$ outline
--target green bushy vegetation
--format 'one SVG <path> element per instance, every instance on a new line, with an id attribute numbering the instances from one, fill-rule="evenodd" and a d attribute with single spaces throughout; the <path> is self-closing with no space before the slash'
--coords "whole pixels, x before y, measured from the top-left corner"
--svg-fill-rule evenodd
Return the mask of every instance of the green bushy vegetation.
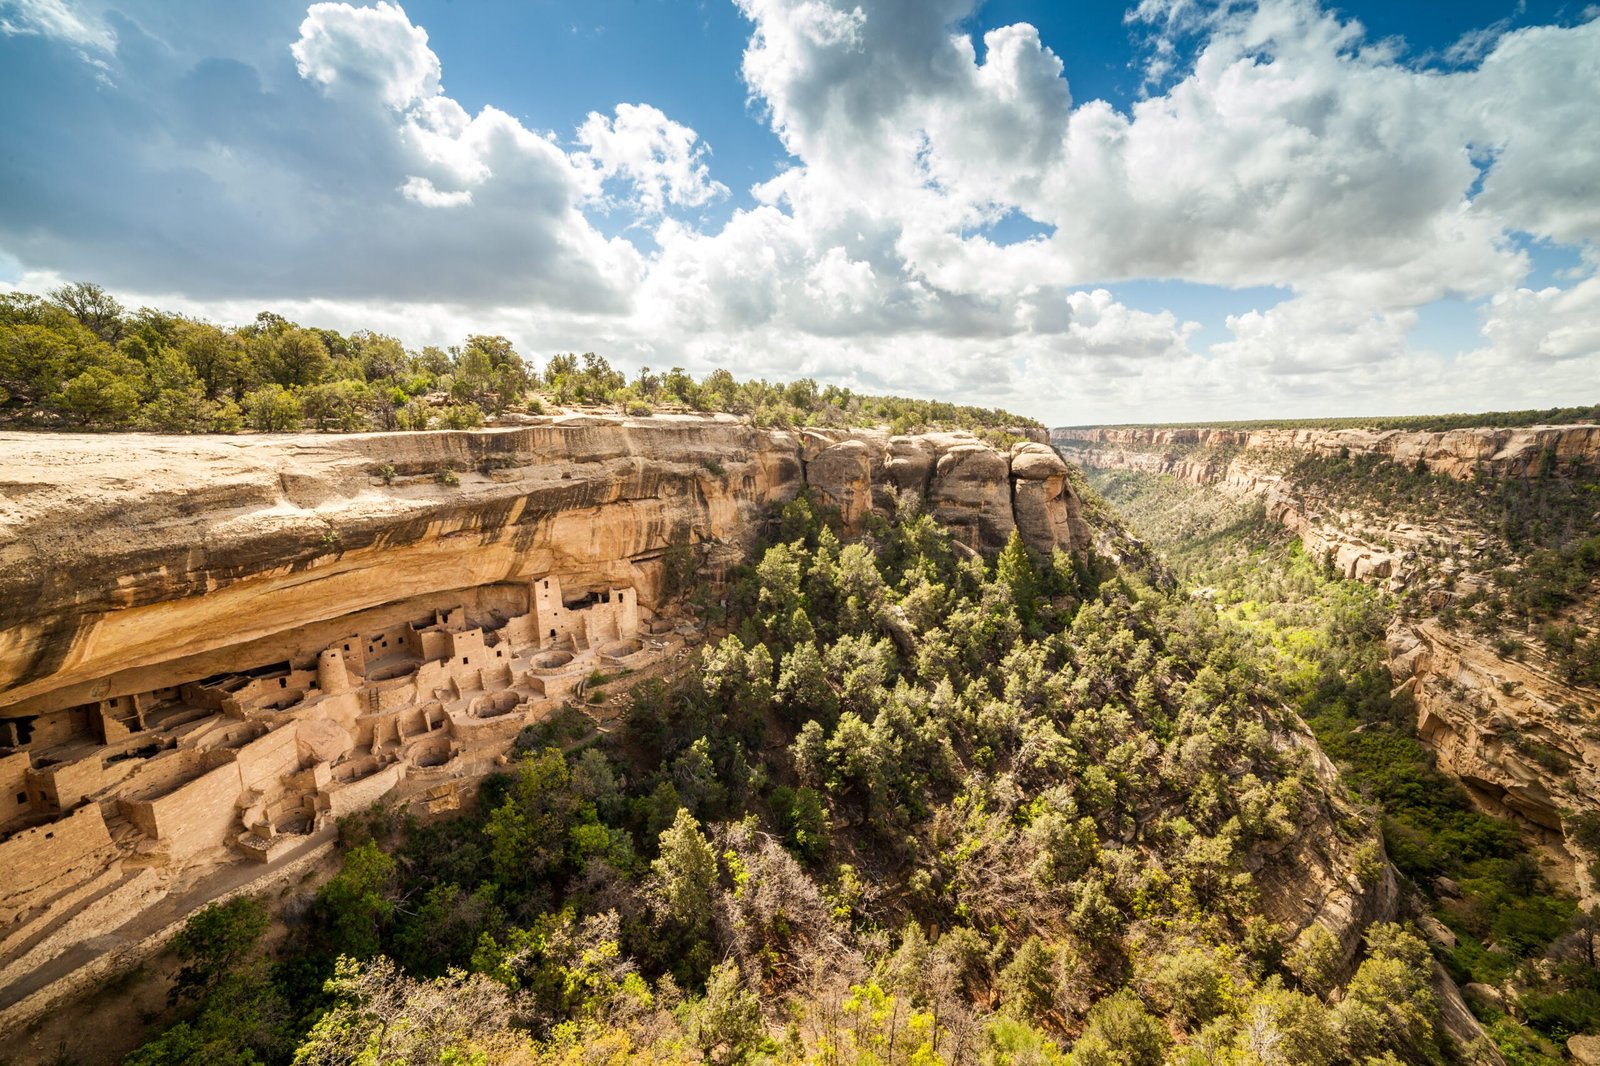
<path id="1" fill-rule="evenodd" d="M 1574 471 L 1575 476 L 1486 479 L 1464 482 L 1372 458 L 1306 457 L 1292 464 L 1286 476 L 1309 493 L 1378 514 L 1402 514 L 1411 520 L 1488 532 L 1483 553 L 1472 565 L 1488 578 L 1487 585 L 1458 597 L 1440 616 L 1447 626 L 1469 621 L 1479 632 L 1504 638 L 1503 654 L 1513 654 L 1526 641 L 1537 640 L 1568 684 L 1600 685 L 1600 635 L 1569 616 L 1569 609 L 1587 597 L 1600 573 L 1600 536 L 1595 533 L 1600 484 L 1589 471 Z"/>
<path id="2" fill-rule="evenodd" d="M 0 425 L 40 429 L 155 430 L 165 432 L 261 432 L 468 429 L 510 409 L 539 414 L 546 400 L 561 405 L 603 405 L 629 415 L 650 415 L 656 408 L 740 414 L 760 426 L 889 426 L 898 434 L 933 427 L 971 429 L 1006 444 L 1009 432 L 1040 423 L 1008 412 L 923 400 L 865 395 L 806 379 L 785 384 L 737 380 L 723 369 L 696 380 L 678 367 L 660 375 L 642 367 L 632 380 L 596 354 L 553 356 L 541 373 L 502 336 L 471 335 L 460 346 L 408 350 L 396 338 L 362 330 L 347 336 L 333 330 L 304 327 L 267 311 L 245 326 L 229 328 L 146 307 L 130 313 L 97 285 L 78 283 L 55 289 L 47 299 L 19 292 L 0 294 Z"/>
<path id="3" fill-rule="evenodd" d="M 1385 628 L 1396 607 L 1374 588 L 1336 578 L 1263 514 L 1258 504 L 1242 503 L 1165 476 L 1115 471 L 1092 473 L 1090 481 L 1171 560 L 1189 589 L 1213 600 L 1226 624 L 1241 628 L 1268 650 L 1273 673 L 1356 794 L 1379 809 L 1389 856 L 1430 910 L 1456 934 L 1458 946 L 1437 952 L 1455 979 L 1499 985 L 1511 980 L 1523 991 L 1515 1005 L 1526 1026 L 1506 1015 L 1484 1017 L 1508 1061 L 1538 1064 L 1562 1061 L 1551 1040 L 1600 1029 L 1600 976 L 1591 960 L 1572 958 L 1569 931 L 1595 922 L 1550 886 L 1512 824 L 1477 812 L 1460 785 L 1437 770 L 1431 755 L 1415 735 L 1415 715 L 1407 697 L 1391 695 L 1392 680 L 1385 664 Z M 1411 479 L 1429 477 L 1402 473 L 1370 491 L 1380 499 Z M 1332 481 L 1324 463 L 1322 491 L 1362 492 L 1346 480 Z M 1588 559 L 1570 540 L 1559 558 Z M 1514 488 L 1495 492 L 1494 500 L 1523 500 Z M 1475 491 L 1465 486 L 1459 499 L 1477 501 Z"/>
<path id="4" fill-rule="evenodd" d="M 1411 521 L 1452 522 L 1497 536 L 1502 543 L 1502 564 L 1519 561 L 1533 550 L 1560 550 L 1593 533 L 1596 508 L 1600 508 L 1600 482 L 1591 471 L 1571 471 L 1576 477 L 1547 476 L 1522 478 L 1481 478 L 1465 481 L 1392 462 L 1377 456 L 1300 456 L 1285 471 L 1285 476 L 1307 493 L 1379 514 L 1404 513 Z"/>
<path id="5" fill-rule="evenodd" d="M 530 743 L 506 772 L 485 780 L 474 812 L 423 827 L 377 812 L 344 824 L 342 870 L 298 913 L 280 950 L 237 951 L 248 922 L 196 917 L 188 943 L 217 938 L 228 962 L 130 1062 L 388 1062 L 933 1064 L 937 1063 L 1446 1062 L 1424 942 L 1398 925 L 1373 926 L 1360 967 L 1343 983 L 1322 942 L 1289 952 L 1289 935 L 1266 918 L 1258 870 L 1329 803 L 1301 749 L 1282 742 L 1284 686 L 1254 635 L 1198 601 L 1083 559 L 1034 557 L 1017 538 L 990 564 L 961 550 L 935 521 L 912 508 L 847 544 L 803 496 L 776 518 L 779 537 L 730 583 L 726 635 L 705 645 L 693 670 L 633 687 L 620 729 L 549 748 Z M 1375 847 L 1375 827 L 1340 805 L 1332 830 L 1350 851 Z"/>

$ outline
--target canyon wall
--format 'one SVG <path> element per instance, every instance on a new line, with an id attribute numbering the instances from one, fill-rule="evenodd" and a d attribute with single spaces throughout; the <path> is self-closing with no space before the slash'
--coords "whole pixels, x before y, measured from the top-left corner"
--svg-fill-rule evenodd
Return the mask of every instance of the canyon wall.
<path id="1" fill-rule="evenodd" d="M 1600 692 L 1566 684 L 1543 655 L 1530 644 L 1517 659 L 1501 657 L 1483 637 L 1463 627 L 1447 628 L 1434 618 L 1420 621 L 1395 620 L 1388 632 L 1389 667 L 1401 689 L 1414 699 L 1419 737 L 1436 753 L 1440 768 L 1460 780 L 1480 807 L 1518 822 L 1546 854 L 1567 859 L 1552 871 L 1587 904 L 1600 902 L 1600 890 L 1591 871 L 1600 854 L 1590 853 L 1569 825 L 1575 816 L 1600 813 Z"/>
<path id="2" fill-rule="evenodd" d="M 1268 518 L 1296 534 L 1311 557 L 1326 561 L 1345 578 L 1381 584 L 1395 592 L 1407 587 L 1422 565 L 1430 563 L 1439 574 L 1465 573 L 1489 541 L 1483 531 L 1456 523 L 1416 524 L 1397 514 L 1375 515 L 1340 506 L 1340 502 L 1313 494 L 1283 474 L 1285 452 L 1281 448 L 1217 452 L 1214 444 L 1170 450 L 1142 443 L 1123 447 L 1112 444 L 1091 443 L 1074 436 L 1072 446 L 1061 445 L 1058 451 L 1086 469 L 1119 470 L 1172 476 L 1197 486 L 1211 488 L 1237 498 L 1260 500 Z M 1192 430 L 1144 430 L 1152 440 L 1186 432 L 1204 435 L 1234 431 Z M 1138 436 L 1135 430 L 1106 430 L 1117 436 Z M 1053 430 L 1052 434 L 1081 433 L 1089 431 Z"/>
<path id="3" fill-rule="evenodd" d="M 760 431 L 730 418 L 570 419 L 517 429 L 407 434 L 193 437 L 0 434 L 0 718 L 36 714 L 311 652 L 326 640 L 299 641 L 291 635 L 343 615 L 427 596 L 560 572 L 568 587 L 636 586 L 646 608 L 659 599 L 663 553 L 677 540 L 729 557 L 759 532 L 765 513 L 809 485 L 853 524 L 905 491 L 915 491 L 974 548 L 997 549 L 1015 527 L 1040 551 L 1087 543 L 1063 465 L 1045 445 L 1024 442 L 1003 455 L 966 433 L 895 439 L 872 432 Z"/>
<path id="4" fill-rule="evenodd" d="M 1251 451 L 1284 451 L 1327 456 L 1375 455 L 1411 467 L 1420 462 L 1429 471 L 1464 480 L 1481 473 L 1487 476 L 1525 476 L 1537 472 L 1542 464 L 1593 466 L 1600 462 L 1600 425 L 1565 425 L 1518 428 L 1475 428 L 1440 431 L 1295 428 L 1234 429 L 1209 427 L 1100 427 L 1051 429 L 1051 442 L 1063 448 L 1103 448 L 1115 452 L 1142 451 L 1166 452 L 1173 461 L 1186 449 L 1220 449 Z"/>
<path id="5" fill-rule="evenodd" d="M 1536 475 L 1547 454 L 1555 456 L 1555 470 L 1590 469 L 1600 460 L 1600 426 L 1422 432 L 1342 430 L 1112 428 L 1051 430 L 1061 453 L 1086 468 L 1169 475 L 1234 497 L 1260 501 L 1268 518 L 1295 533 L 1312 557 L 1329 561 L 1343 577 L 1414 594 L 1424 618 L 1396 618 L 1388 630 L 1389 663 L 1397 688 L 1415 701 L 1419 736 L 1437 755 L 1440 767 L 1460 780 L 1481 808 L 1519 822 L 1547 859 L 1547 871 L 1589 902 L 1600 902 L 1590 867 L 1599 856 L 1588 853 L 1566 829 L 1573 815 L 1600 812 L 1600 692 L 1566 683 L 1533 641 L 1525 641 L 1515 659 L 1499 654 L 1490 638 L 1466 625 L 1451 628 L 1427 616 L 1484 584 L 1479 563 L 1495 533 L 1454 522 L 1413 523 L 1400 513 L 1374 514 L 1341 506 L 1341 501 L 1308 492 L 1283 473 L 1296 452 L 1330 456 L 1372 454 L 1460 479 Z M 1593 623 L 1593 603 L 1577 612 Z"/>
<path id="6" fill-rule="evenodd" d="M 670 668 L 694 634 L 693 621 L 664 613 L 668 575 L 691 552 L 710 581 L 743 558 L 776 509 L 805 490 L 841 514 L 847 536 L 914 495 L 972 550 L 998 551 L 1015 530 L 1038 551 L 1082 550 L 1090 540 L 1064 462 L 1044 443 L 1025 440 L 1002 453 L 964 432 L 899 438 L 869 431 L 759 430 L 726 416 L 614 420 L 577 415 L 509 429 L 403 434 L 194 437 L 0 434 L 0 869 L 0 1028 L 20 1024 L 81 984 L 95 957 L 85 940 L 113 936 L 144 946 L 184 913 L 245 883 L 249 869 L 297 862 L 327 841 L 338 817 L 382 799 L 436 815 L 462 802 L 462 786 L 500 763 L 521 730 L 584 698 L 593 673 Z"/>

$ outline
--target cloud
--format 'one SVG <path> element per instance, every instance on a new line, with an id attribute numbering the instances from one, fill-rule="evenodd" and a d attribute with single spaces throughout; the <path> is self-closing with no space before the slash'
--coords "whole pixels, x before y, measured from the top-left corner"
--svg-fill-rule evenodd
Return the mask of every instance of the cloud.
<path id="1" fill-rule="evenodd" d="M 374 94 L 390 108 L 401 112 L 441 94 L 441 65 L 429 46 L 426 30 L 412 25 L 400 6 L 380 1 L 375 7 L 365 8 L 342 3 L 317 3 L 310 6 L 300 28 L 300 37 L 291 47 L 299 75 L 327 89 L 351 88 L 358 94 Z"/>
<path id="2" fill-rule="evenodd" d="M 1294 413 L 1507 403 L 1600 379 L 1595 276 L 1600 240 L 1600 20 L 1464 36 L 1445 69 L 1401 61 L 1400 47 L 1310 0 L 1140 0 L 1127 17 L 1147 48 L 1146 95 L 1125 108 L 1073 95 L 1069 65 L 1026 23 L 967 33 L 977 0 L 734 0 L 751 27 L 740 65 L 752 107 L 790 154 L 784 166 L 722 214 L 704 210 L 732 196 L 697 130 L 646 100 L 593 111 L 573 131 L 532 130 L 500 106 L 463 107 L 424 29 L 397 4 L 314 3 L 301 14 L 266 5 L 226 17 L 178 16 L 152 0 L 122 0 L 116 13 L 55 0 L 0 0 L 0 92 L 23 101 L 14 132 L 31 151 L 1 164 L 0 251 L 28 269 L 85 277 L 196 310 L 272 305 L 358 326 L 364 313 L 411 338 L 482 323 L 543 354 L 569 345 L 632 361 L 788 377 L 809 373 L 858 386 L 1013 406 L 1057 421 Z M 1413 352 L 1419 310 L 1444 297 L 1484 304 L 1483 343 L 1467 353 Z M 1590 250 L 1567 289 L 1529 290 L 1527 247 L 1544 241 Z M 1228 308 L 1206 326 L 1163 306 L 1161 281 L 1209 287 Z M 1035 224 L 1040 236 L 1013 242 L 994 237 L 1003 219 Z M 1261 286 L 1290 294 L 1269 309 L 1228 294 Z M 97 81 L 72 50 L 93 51 L 115 87 Z M 1137 302 L 1119 298 L 1121 282 L 1150 278 Z"/>
<path id="3" fill-rule="evenodd" d="M 675 207 L 700 207 L 729 194 L 726 186 L 709 178 L 708 151 L 694 130 L 674 121 L 652 105 L 619 104 L 612 119 L 591 111 L 577 133 L 577 141 L 585 150 L 578 158 L 579 164 L 589 166 L 598 182 L 620 179 L 631 185 L 635 193 L 634 203 L 645 213 L 660 215 L 669 204 Z"/>
<path id="4" fill-rule="evenodd" d="M 41 35 L 83 48 L 108 53 L 115 52 L 117 41 L 115 33 L 102 22 L 74 11 L 65 0 L 0 0 L 0 33 L 8 36 L 23 35 Z"/>
<path id="5" fill-rule="evenodd" d="M 550 135 L 532 131 L 495 106 L 470 113 L 444 92 L 441 67 L 423 32 L 395 5 L 313 4 L 303 15 L 256 27 L 274 46 L 260 53 L 244 46 L 239 57 L 188 53 L 185 26 L 163 19 L 159 8 L 119 20 L 113 91 L 46 49 L 13 47 L 17 63 L 0 63 L 0 86 L 9 98 L 38 98 L 37 83 L 54 88 L 16 130 L 31 146 L 25 162 L 8 164 L 7 196 L 0 199 L 0 245 L 27 265 L 100 280 L 117 289 L 177 291 L 199 299 L 322 297 L 355 301 L 394 299 L 491 307 L 511 303 L 626 314 L 645 261 L 632 243 L 602 235 L 583 213 L 590 178 Z M 195 36 L 215 45 L 215 30 L 200 26 Z"/>

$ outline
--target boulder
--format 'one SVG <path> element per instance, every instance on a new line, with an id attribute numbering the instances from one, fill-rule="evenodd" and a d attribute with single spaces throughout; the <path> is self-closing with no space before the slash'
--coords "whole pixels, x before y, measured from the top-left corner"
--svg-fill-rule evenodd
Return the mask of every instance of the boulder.
<path id="1" fill-rule="evenodd" d="M 1445 925 L 1437 919 L 1428 915 L 1424 915 L 1417 920 L 1418 926 L 1428 940 L 1435 944 L 1451 949 L 1457 947 L 1457 939 L 1454 933 Z"/>
<path id="2" fill-rule="evenodd" d="M 1567 1041 L 1567 1048 L 1574 1061 L 1581 1066 L 1600 1066 L 1600 1036 L 1588 1035 L 1574 1035 Z"/>
<path id="3" fill-rule="evenodd" d="M 1066 463 L 1051 449 L 1043 445 L 1025 442 L 1013 446 L 1010 457 L 1010 472 L 1012 481 L 1014 520 L 1025 544 L 1047 555 L 1057 548 L 1072 550 L 1086 546 L 1080 535 L 1086 531 L 1080 517 L 1080 505 L 1068 482 Z"/>
<path id="4" fill-rule="evenodd" d="M 309 762 L 333 762 L 351 750 L 354 745 L 354 739 L 346 729 L 333 720 L 325 718 L 299 720 L 295 726 L 295 739 L 300 757 Z"/>
<path id="5" fill-rule="evenodd" d="M 928 495 L 930 511 L 968 546 L 978 549 L 997 550 L 1004 546 L 1015 526 L 1011 503 L 1009 461 L 990 446 L 968 433 L 942 433 L 926 435 L 937 455 Z"/>
<path id="6" fill-rule="evenodd" d="M 864 441 L 852 439 L 833 444 L 820 451 L 809 462 L 806 473 L 808 484 L 812 487 L 821 503 L 838 509 L 843 519 L 847 535 L 859 532 L 862 521 L 872 508 L 872 450 Z"/>

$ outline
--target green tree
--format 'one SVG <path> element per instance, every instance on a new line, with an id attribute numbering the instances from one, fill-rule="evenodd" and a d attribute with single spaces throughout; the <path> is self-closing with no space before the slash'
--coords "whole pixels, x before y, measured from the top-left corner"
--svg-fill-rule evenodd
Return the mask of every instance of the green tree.
<path id="1" fill-rule="evenodd" d="M 281 386 L 290 387 L 310 385 L 322 381 L 331 369 L 331 360 L 323 337 L 318 331 L 296 327 L 291 327 L 273 336 L 265 346 L 262 362 L 270 379 Z"/>
<path id="2" fill-rule="evenodd" d="M 1165 1027 L 1148 1014 L 1132 991 L 1124 989 L 1100 1001 L 1090 1012 L 1084 1032 L 1074 1046 L 1071 1057 L 1072 1066 L 1161 1066 L 1169 1038 Z"/>
<path id="3" fill-rule="evenodd" d="M 123 307 L 98 284 L 80 281 L 61 286 L 50 291 L 50 300 L 74 316 L 81 323 L 107 343 L 115 344 L 124 331 Z"/>
<path id="4" fill-rule="evenodd" d="M 1031 627 L 1035 620 L 1040 592 L 1040 580 L 1030 552 L 1022 539 L 1019 531 L 1014 528 L 1005 546 L 996 561 L 996 577 L 1008 590 L 1019 621 L 1026 627 Z"/>
<path id="5" fill-rule="evenodd" d="M 131 423 L 138 409 L 140 398 L 139 378 L 129 373 L 121 373 L 109 367 L 96 365 L 91 367 L 64 383 L 52 401 L 62 410 L 84 424 L 94 426 L 122 426 Z"/>
<path id="6" fill-rule="evenodd" d="M 247 393 L 241 405 L 245 419 L 251 427 L 264 432 L 290 432 L 299 429 L 304 414 L 299 396 L 275 383 L 262 386 Z"/>
<path id="7" fill-rule="evenodd" d="M 756 997 L 744 987 L 737 964 L 731 961 L 718 965 L 711 973 L 704 997 L 688 1005 L 687 1031 L 690 1040 L 707 1062 L 719 1064 L 745 1062 L 764 1040 L 760 1004 Z"/>
<path id="8" fill-rule="evenodd" d="M 207 992 L 254 951 L 271 920 L 267 909 L 254 897 L 242 896 L 226 902 L 211 905 L 192 915 L 169 943 L 169 949 L 183 962 L 169 995 L 171 1002 L 199 997 Z"/>
<path id="9" fill-rule="evenodd" d="M 394 912 L 394 880 L 397 868 L 394 858 L 379 848 L 375 842 L 369 841 L 345 853 L 340 871 L 317 892 L 316 903 L 329 954 L 366 958 L 378 953 L 381 946 L 381 934 Z"/>
<path id="10" fill-rule="evenodd" d="M 570 828 L 579 818 L 581 800 L 571 789 L 571 774 L 565 758 L 558 749 L 548 748 L 540 754 L 525 757 L 517 767 L 516 778 L 503 803 L 492 812 L 484 829 L 496 878 L 504 887 L 525 889 L 540 880 L 551 877 L 566 864 Z"/>
<path id="11" fill-rule="evenodd" d="M 706 973 L 710 962 L 710 938 L 717 873 L 716 856 L 709 842 L 701 832 L 698 821 L 685 809 L 679 809 L 671 826 L 659 835 L 659 857 L 652 862 L 653 881 L 651 889 L 664 925 L 681 949 L 673 954 L 674 968 L 692 982 Z"/>

